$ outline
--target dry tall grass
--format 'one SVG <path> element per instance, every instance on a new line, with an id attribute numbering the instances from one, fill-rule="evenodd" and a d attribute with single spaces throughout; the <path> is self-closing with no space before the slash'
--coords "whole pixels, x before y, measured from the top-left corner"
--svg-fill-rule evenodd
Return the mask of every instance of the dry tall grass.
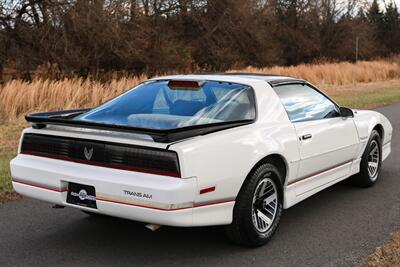
<path id="1" fill-rule="evenodd" d="M 363 82 L 369 82 L 395 79 L 400 77 L 400 66 L 396 62 L 392 62 L 381 60 L 377 61 L 362 61 L 355 64 L 347 62 L 315 64 L 303 64 L 296 66 L 284 67 L 278 66 L 267 68 L 259 68 L 249 67 L 238 71 L 261 73 L 265 73 L 283 75 L 300 78 L 310 81 L 310 82 L 320 86 L 329 85 L 338 85 L 353 84 Z"/>
<path id="2" fill-rule="evenodd" d="M 134 87 L 146 78 L 144 75 L 137 77 L 131 77 L 114 80 L 108 83 L 102 83 L 88 79 L 66 79 L 57 81 L 43 80 L 36 80 L 29 82 L 18 80 L 14 80 L 7 83 L 0 89 L 0 119 L 4 120 L 17 118 L 31 112 L 56 110 L 63 109 L 70 109 L 86 107 L 92 107 L 100 104 L 125 91 L 130 88 Z"/>
<path id="3" fill-rule="evenodd" d="M 112 81 L 108 83 L 102 83 L 88 79 L 66 79 L 58 81 L 42 80 L 35 80 L 31 82 L 27 82 L 16 80 L 6 83 L 0 90 L 0 119 L 5 120 L 19 118 L 27 113 L 39 111 L 45 111 L 86 107 L 93 107 L 119 94 L 136 85 L 147 78 L 144 76 L 138 77 L 129 77 Z M 307 65 L 302 65 L 291 67 L 274 67 L 261 69 L 250 67 L 240 70 L 231 70 L 234 71 L 239 71 L 276 74 L 286 75 L 305 79 L 319 86 L 353 84 L 363 82 L 367 82 L 380 81 L 400 78 L 400 67 L 396 62 L 382 61 L 359 62 L 358 64 L 352 64 L 347 62 L 337 63 L 330 63 Z"/>

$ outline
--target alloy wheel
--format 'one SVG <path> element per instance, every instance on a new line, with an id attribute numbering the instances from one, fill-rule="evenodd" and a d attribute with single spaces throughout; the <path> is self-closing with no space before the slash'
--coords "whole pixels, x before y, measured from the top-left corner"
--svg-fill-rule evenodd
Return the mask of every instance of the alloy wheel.
<path id="1" fill-rule="evenodd" d="M 380 156 L 380 152 L 378 143 L 376 140 L 372 140 L 370 146 L 370 151 L 368 155 L 368 171 L 370 178 L 374 180 L 377 178 L 376 175 L 379 169 Z"/>
<path id="2" fill-rule="evenodd" d="M 253 199 L 252 212 L 253 224 L 257 231 L 264 233 L 268 231 L 272 225 L 274 221 L 277 212 L 278 200 L 278 194 L 276 186 L 272 179 L 265 177 L 259 183 L 256 188 Z"/>

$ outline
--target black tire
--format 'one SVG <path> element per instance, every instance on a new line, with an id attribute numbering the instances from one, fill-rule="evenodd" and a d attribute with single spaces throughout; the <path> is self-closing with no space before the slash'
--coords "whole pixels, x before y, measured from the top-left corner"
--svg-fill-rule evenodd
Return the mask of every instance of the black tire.
<path id="1" fill-rule="evenodd" d="M 370 187 L 374 185 L 377 181 L 379 177 L 381 168 L 382 160 L 382 153 L 381 138 L 379 134 L 376 130 L 373 130 L 371 134 L 360 163 L 360 172 L 352 177 L 351 176 L 351 180 L 352 184 L 361 187 Z M 377 145 L 378 156 L 377 163 L 377 167 L 376 171 L 372 175 L 369 169 L 369 162 L 372 158 L 370 154 Z"/>
<path id="2" fill-rule="evenodd" d="M 225 232 L 228 238 L 233 242 L 240 245 L 248 247 L 257 247 L 265 244 L 270 240 L 277 228 L 281 217 L 283 207 L 282 178 L 278 170 L 273 164 L 266 163 L 257 167 L 249 176 L 246 180 L 241 189 L 236 200 L 233 213 L 233 220 L 231 224 L 225 227 Z M 259 197 L 259 193 L 264 194 L 270 184 L 266 185 L 261 189 L 259 189 L 261 183 L 266 183 L 272 182 L 275 186 L 277 197 L 275 203 L 275 216 L 273 216 L 270 224 L 265 223 L 269 227 L 263 231 L 258 230 L 259 226 L 256 215 L 255 210 L 259 211 L 262 210 L 266 214 L 271 215 L 266 209 L 272 206 L 267 207 L 264 201 L 267 197 L 261 201 L 255 200 L 256 193 Z M 254 208 L 257 202 L 260 208 Z"/>

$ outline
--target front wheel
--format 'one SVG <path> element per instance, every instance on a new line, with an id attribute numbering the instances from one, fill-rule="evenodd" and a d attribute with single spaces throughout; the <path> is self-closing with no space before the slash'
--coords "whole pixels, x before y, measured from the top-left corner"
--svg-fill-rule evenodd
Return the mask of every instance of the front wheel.
<path id="1" fill-rule="evenodd" d="M 270 240 L 278 226 L 282 212 L 283 206 L 281 175 L 276 167 L 269 163 L 258 166 L 248 178 L 240 191 L 234 208 L 232 224 L 226 227 L 226 233 L 229 239 L 235 243 L 246 246 L 253 247 L 260 246 L 266 243 Z"/>
<path id="2" fill-rule="evenodd" d="M 369 187 L 375 184 L 379 177 L 381 166 L 382 161 L 382 157 L 381 138 L 379 134 L 376 130 L 373 130 L 370 137 L 360 163 L 360 172 L 351 178 L 352 183 L 358 186 L 365 187 Z"/>

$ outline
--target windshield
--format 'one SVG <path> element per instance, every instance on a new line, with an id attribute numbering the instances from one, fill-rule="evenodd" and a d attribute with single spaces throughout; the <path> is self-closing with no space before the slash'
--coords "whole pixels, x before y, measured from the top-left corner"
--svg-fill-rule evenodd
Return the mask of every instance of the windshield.
<path id="1" fill-rule="evenodd" d="M 251 120 L 255 119 L 255 112 L 254 97 L 252 89 L 248 86 L 233 83 L 212 81 L 192 82 L 182 82 L 187 84 L 174 87 L 170 81 L 151 81 L 142 84 L 122 95 L 102 105 L 76 117 L 73 119 L 84 121 L 142 128 L 155 129 L 172 129 L 198 125 L 204 125 L 218 123 Z M 192 83 L 197 84 L 194 87 Z"/>

